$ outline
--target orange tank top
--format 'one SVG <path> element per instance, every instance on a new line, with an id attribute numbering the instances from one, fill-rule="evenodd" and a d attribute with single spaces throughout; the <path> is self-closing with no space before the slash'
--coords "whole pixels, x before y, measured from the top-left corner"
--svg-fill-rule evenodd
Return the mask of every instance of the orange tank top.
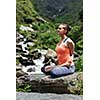
<path id="1" fill-rule="evenodd" d="M 73 63 L 72 56 L 70 56 L 70 51 L 68 47 L 66 46 L 64 42 L 60 43 L 62 44 L 57 44 L 56 49 L 57 50 L 55 50 L 57 54 L 58 64 L 62 64 L 66 62 L 69 62 L 71 65 Z"/>

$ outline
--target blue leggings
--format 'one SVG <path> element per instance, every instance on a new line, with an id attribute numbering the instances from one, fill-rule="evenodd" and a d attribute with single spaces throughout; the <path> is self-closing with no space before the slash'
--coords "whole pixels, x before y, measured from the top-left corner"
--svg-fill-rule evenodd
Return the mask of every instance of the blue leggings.
<path id="1" fill-rule="evenodd" d="M 68 68 L 66 65 L 61 67 L 56 67 L 51 70 L 52 71 L 46 72 L 45 72 L 44 68 L 45 70 L 45 66 L 41 68 L 41 70 L 44 74 L 48 75 L 52 75 L 50 76 L 54 78 L 58 77 L 63 76 L 74 73 L 75 71 L 75 66 L 73 65 Z"/>

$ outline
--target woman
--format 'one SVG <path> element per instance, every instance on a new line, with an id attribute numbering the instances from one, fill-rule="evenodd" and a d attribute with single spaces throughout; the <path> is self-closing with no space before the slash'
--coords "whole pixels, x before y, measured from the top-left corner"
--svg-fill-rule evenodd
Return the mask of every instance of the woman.
<path id="1" fill-rule="evenodd" d="M 54 78 L 58 77 L 74 73 L 75 71 L 75 66 L 73 61 L 73 57 L 74 47 L 75 46 L 73 41 L 69 38 L 68 39 L 67 35 L 71 29 L 67 24 L 60 24 L 57 30 L 58 32 L 58 34 L 61 38 L 59 42 L 56 46 L 56 50 L 55 48 L 57 55 L 58 65 L 54 67 L 52 66 L 45 66 L 41 68 L 41 71 L 47 75 L 52 75 L 50 76 Z"/>

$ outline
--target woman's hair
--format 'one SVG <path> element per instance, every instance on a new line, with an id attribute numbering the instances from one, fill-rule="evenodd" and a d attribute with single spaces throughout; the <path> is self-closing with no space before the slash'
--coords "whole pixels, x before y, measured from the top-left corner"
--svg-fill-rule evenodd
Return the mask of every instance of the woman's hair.
<path id="1" fill-rule="evenodd" d="M 63 28 L 67 30 L 67 34 L 66 32 L 67 35 L 70 30 L 71 30 L 71 26 L 70 26 L 67 24 L 59 24 L 65 26 Z"/>

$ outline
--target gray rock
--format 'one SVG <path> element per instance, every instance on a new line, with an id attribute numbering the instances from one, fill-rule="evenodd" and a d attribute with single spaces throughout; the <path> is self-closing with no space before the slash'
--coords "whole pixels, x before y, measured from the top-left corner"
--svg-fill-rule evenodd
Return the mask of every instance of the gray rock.
<path id="1" fill-rule="evenodd" d="M 54 94 L 48 93 L 44 94 L 38 93 L 27 93 L 17 92 L 16 95 L 16 100 L 83 100 L 83 96 L 82 95 L 78 96 L 80 95 L 65 94 Z"/>
<path id="2" fill-rule="evenodd" d="M 49 48 L 47 52 L 46 56 L 51 57 L 56 57 L 57 56 L 55 51 Z"/>
<path id="3" fill-rule="evenodd" d="M 19 77 L 25 75 L 25 72 L 21 71 L 23 70 L 20 70 L 16 71 L 16 77 Z"/>
<path id="4" fill-rule="evenodd" d="M 84 73 L 80 72 L 79 72 L 69 75 L 57 78 L 46 78 L 46 79 L 42 77 L 34 77 L 39 75 L 32 76 L 32 74 L 30 78 L 30 76 L 27 76 L 28 79 L 27 84 L 31 85 L 31 92 L 35 92 L 46 93 L 58 93 L 59 95 L 59 93 L 63 94 L 61 93 L 74 94 L 78 94 L 78 95 L 83 93 L 83 76 L 82 74 Z M 25 83 L 27 81 L 24 81 L 24 85 Z M 19 84 L 18 81 L 17 84 Z"/>
<path id="5" fill-rule="evenodd" d="M 16 65 L 16 71 L 22 70 L 22 67 L 18 65 Z"/>
<path id="6" fill-rule="evenodd" d="M 29 31 L 33 32 L 34 31 L 31 27 L 27 27 L 22 25 L 20 26 L 20 30 L 25 31 Z"/>

